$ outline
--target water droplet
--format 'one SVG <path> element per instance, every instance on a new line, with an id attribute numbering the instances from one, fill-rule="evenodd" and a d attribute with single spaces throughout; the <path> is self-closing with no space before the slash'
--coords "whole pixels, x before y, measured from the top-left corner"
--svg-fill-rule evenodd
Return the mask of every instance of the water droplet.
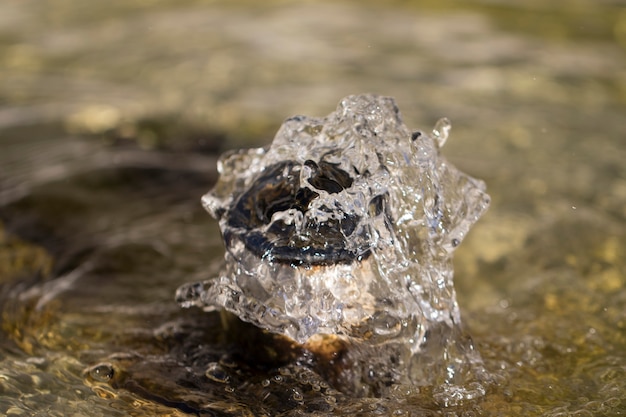
<path id="1" fill-rule="evenodd" d="M 451 122 L 445 117 L 438 120 L 433 129 L 432 133 L 436 143 L 439 148 L 443 147 L 448 138 L 451 127 Z"/>

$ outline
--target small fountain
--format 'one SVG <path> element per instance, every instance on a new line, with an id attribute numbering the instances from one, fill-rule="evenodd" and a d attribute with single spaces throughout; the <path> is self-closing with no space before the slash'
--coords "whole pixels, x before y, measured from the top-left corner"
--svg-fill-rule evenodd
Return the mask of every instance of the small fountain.
<path id="1" fill-rule="evenodd" d="M 402 121 L 394 99 L 373 95 L 354 95 L 341 100 L 336 111 L 322 119 L 298 116 L 285 120 L 270 147 L 229 152 L 218 163 L 220 177 L 214 189 L 202 198 L 203 206 L 219 221 L 226 249 L 225 265 L 219 277 L 206 281 L 186 284 L 177 290 L 177 301 L 184 307 L 197 306 L 207 311 L 226 310 L 243 321 L 288 339 L 313 356 L 317 365 L 339 390 L 358 396 L 385 396 L 398 386 L 440 386 L 444 404 L 485 394 L 480 382 L 481 361 L 470 340 L 463 332 L 453 284 L 452 253 L 489 205 L 484 183 L 459 171 L 439 154 L 451 128 L 447 119 L 439 120 L 431 134 L 410 131 Z"/>

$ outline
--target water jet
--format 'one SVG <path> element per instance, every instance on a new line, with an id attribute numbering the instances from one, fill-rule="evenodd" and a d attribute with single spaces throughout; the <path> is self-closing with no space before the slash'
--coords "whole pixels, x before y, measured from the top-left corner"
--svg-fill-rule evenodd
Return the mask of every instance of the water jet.
<path id="1" fill-rule="evenodd" d="M 204 206 L 219 222 L 226 250 L 224 270 L 215 279 L 187 284 L 178 289 L 176 299 L 184 307 L 197 306 L 207 311 L 224 310 L 259 328 L 289 339 L 314 355 L 341 390 L 359 395 L 386 395 L 390 387 L 400 385 L 447 385 L 459 391 L 480 372 L 480 357 L 462 328 L 453 283 L 452 254 L 490 203 L 483 183 L 459 171 L 440 154 L 451 126 L 445 118 L 438 122 L 430 135 L 408 130 L 393 99 L 374 95 L 355 95 L 342 99 L 335 112 L 322 119 L 296 115 L 286 120 L 268 148 L 230 151 L 218 161 L 219 180 L 212 191 L 201 198 Z"/>

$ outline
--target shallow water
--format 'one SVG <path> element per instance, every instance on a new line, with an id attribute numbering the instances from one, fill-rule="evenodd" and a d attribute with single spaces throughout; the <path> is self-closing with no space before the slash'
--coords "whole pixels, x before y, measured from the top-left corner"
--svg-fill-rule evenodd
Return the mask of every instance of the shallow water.
<path id="1" fill-rule="evenodd" d="M 9 415 L 542 415 L 624 415 L 626 407 L 626 178 L 623 118 L 626 108 L 626 12 L 618 2 L 579 2 L 565 6 L 528 2 L 441 2 L 379 6 L 353 2 L 308 4 L 275 1 L 252 7 L 244 2 L 111 2 L 88 6 L 74 1 L 20 2 L 5 3 L 0 21 L 0 251 L 2 334 L 0 341 L 0 411 Z M 444 153 L 460 169 L 486 181 L 493 204 L 455 253 L 455 282 L 463 320 L 481 354 L 493 381 L 484 396 L 451 405 L 442 404 L 441 387 L 394 392 L 390 399 L 354 398 L 336 391 L 307 367 L 290 362 L 290 345 L 244 328 L 239 337 L 218 314 L 178 308 L 173 293 L 181 283 L 209 278 L 217 273 L 224 252 L 217 225 L 202 209 L 198 199 L 214 184 L 217 152 L 232 147 L 266 145 L 284 118 L 294 114 L 326 115 L 345 94 L 372 92 L 396 97 L 408 126 L 427 129 L 445 115 L 454 125 Z"/>

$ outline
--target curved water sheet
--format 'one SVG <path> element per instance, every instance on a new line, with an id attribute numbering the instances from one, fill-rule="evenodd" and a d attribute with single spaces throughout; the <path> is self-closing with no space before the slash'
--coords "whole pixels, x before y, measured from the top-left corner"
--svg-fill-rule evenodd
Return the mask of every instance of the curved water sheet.
<path id="1" fill-rule="evenodd" d="M 208 311 L 225 309 L 247 322 L 294 340 L 318 356 L 328 358 L 338 388 L 359 395 L 386 395 L 393 386 L 438 385 L 450 396 L 442 402 L 484 394 L 484 389 L 476 381 L 481 368 L 480 357 L 460 328 L 460 316 L 453 285 L 452 253 L 490 202 L 483 183 L 459 171 L 440 155 L 451 126 L 446 118 L 438 122 L 430 135 L 411 131 L 405 126 L 393 98 L 370 95 L 355 95 L 342 100 L 335 111 L 323 119 L 299 116 L 286 119 L 269 148 L 234 151 L 223 156 L 218 165 L 220 179 L 213 190 L 201 198 L 206 209 L 219 221 L 226 248 L 225 267 L 216 279 L 184 285 L 177 291 L 177 300 L 183 307 L 198 306 Z"/>

